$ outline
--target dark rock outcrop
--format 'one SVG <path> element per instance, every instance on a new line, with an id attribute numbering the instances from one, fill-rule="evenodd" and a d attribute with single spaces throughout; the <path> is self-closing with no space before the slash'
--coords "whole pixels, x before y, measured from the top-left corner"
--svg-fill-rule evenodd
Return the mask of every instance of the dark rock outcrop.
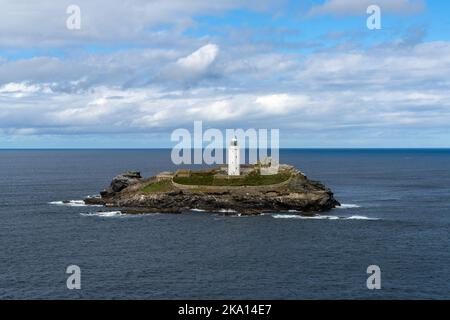
<path id="1" fill-rule="evenodd" d="M 139 171 L 129 171 L 121 174 L 113 178 L 113 179 L 109 187 L 105 190 L 101 192 L 100 193 L 101 197 L 104 198 L 112 197 L 115 194 L 121 191 L 131 185 L 137 183 L 141 181 L 142 177 Z"/>

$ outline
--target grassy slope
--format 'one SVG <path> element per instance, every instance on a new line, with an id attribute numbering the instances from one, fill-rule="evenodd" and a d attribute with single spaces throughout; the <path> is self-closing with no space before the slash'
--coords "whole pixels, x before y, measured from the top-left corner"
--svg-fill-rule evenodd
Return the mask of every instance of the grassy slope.
<path id="1" fill-rule="evenodd" d="M 165 192 L 169 191 L 174 188 L 173 187 L 172 184 L 170 180 L 163 180 L 159 182 L 152 183 L 142 188 L 140 191 L 147 193 L 154 192 Z"/>
<path id="2" fill-rule="evenodd" d="M 173 181 L 180 184 L 191 185 L 218 186 L 261 186 L 266 185 L 277 184 L 285 181 L 289 178 L 288 174 L 279 173 L 274 175 L 267 175 L 251 174 L 241 179 L 214 179 L 213 175 L 209 174 L 192 174 L 191 177 L 174 177 Z"/>

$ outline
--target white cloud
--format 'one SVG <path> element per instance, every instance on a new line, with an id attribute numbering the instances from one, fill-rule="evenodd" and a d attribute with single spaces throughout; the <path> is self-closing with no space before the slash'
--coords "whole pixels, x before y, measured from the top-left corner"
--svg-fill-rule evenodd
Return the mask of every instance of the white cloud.
<path id="1" fill-rule="evenodd" d="M 216 15 L 228 10 L 242 8 L 259 11 L 264 10 L 278 5 L 276 0 L 253 0 L 244 2 L 237 0 L 219 1 L 201 0 L 189 1 L 181 0 L 159 1 L 133 0 L 112 2 L 108 0 L 79 0 L 75 1 L 67 0 L 56 1 L 52 0 L 26 1 L 20 0 L 14 1 L 0 0 L 0 29 L 2 33 L 0 47 L 45 47 L 72 46 L 76 44 L 115 44 L 119 41 L 124 41 L 128 43 L 149 44 L 157 45 L 168 41 L 183 42 L 181 34 L 185 28 L 194 24 L 192 17 L 203 14 Z M 66 28 L 66 19 L 70 16 L 66 13 L 66 9 L 70 4 L 75 4 L 81 8 L 81 30 L 72 31 Z M 160 27 L 153 31 L 153 27 Z"/>
<path id="2" fill-rule="evenodd" d="M 207 44 L 189 55 L 185 57 L 181 58 L 177 60 L 177 64 L 182 68 L 186 69 L 187 72 L 200 73 L 206 71 L 209 66 L 214 62 L 219 52 L 219 47 L 214 44 Z"/>
<path id="3" fill-rule="evenodd" d="M 413 50 L 403 51 L 368 52 L 313 55 L 302 64 L 291 63 L 296 68 L 284 74 L 283 92 L 277 92 L 277 86 L 261 89 L 251 80 L 245 84 L 246 91 L 235 91 L 235 78 L 242 74 L 241 70 L 235 74 L 226 74 L 229 82 L 226 87 L 196 87 L 181 90 L 164 89 L 157 86 L 130 88 L 115 87 L 111 85 L 95 86 L 88 90 L 64 91 L 48 91 L 50 84 L 9 83 L 0 87 L 0 93 L 3 97 L 1 104 L 0 122 L 3 127 L 12 127 L 17 129 L 37 127 L 35 132 L 81 133 L 86 132 L 124 132 L 145 131 L 151 129 L 186 125 L 195 120 L 204 120 L 218 126 L 229 125 L 232 120 L 236 126 L 244 126 L 247 121 L 256 120 L 262 126 L 303 127 L 322 129 L 336 125 L 345 126 L 363 123 L 381 126 L 386 125 L 405 124 L 403 108 L 422 107 L 408 113 L 408 119 L 422 119 L 427 115 L 422 124 L 434 125 L 438 113 L 443 120 L 448 114 L 449 88 L 447 76 L 450 71 L 450 44 L 430 43 L 416 46 Z M 271 74 L 271 68 L 267 65 L 263 74 Z M 272 72 L 275 78 L 278 67 L 274 64 Z M 19 92 L 28 96 L 13 96 Z"/>
<path id="4" fill-rule="evenodd" d="M 294 111 L 296 109 L 310 106 L 310 100 L 308 96 L 298 95 L 292 95 L 284 93 L 280 94 L 273 94 L 260 96 L 255 99 L 255 102 L 258 107 L 258 113 L 277 115 L 287 114 Z"/>
<path id="5" fill-rule="evenodd" d="M 14 83 L 16 82 L 10 82 L 0 87 L 0 95 L 12 95 L 15 97 L 21 97 L 25 95 L 31 94 L 39 92 L 46 93 L 50 93 L 52 92 L 50 88 L 48 86 L 44 86 L 35 84 L 30 84 L 26 82 Z"/>
<path id="6" fill-rule="evenodd" d="M 215 5 L 208 1 L 198 1 L 191 9 L 181 1 L 141 2 L 134 0 L 127 16 L 121 17 L 117 8 L 106 8 L 104 19 L 90 11 L 88 2 L 81 3 L 87 6 L 85 38 L 81 42 L 111 41 L 129 39 L 133 43 L 146 43 L 142 47 L 124 48 L 108 51 L 67 51 L 62 55 L 14 59 L 0 59 L 0 127 L 5 135 L 87 135 L 139 134 L 161 132 L 165 134 L 178 127 L 191 127 L 194 120 L 203 120 L 206 126 L 222 128 L 281 128 L 281 134 L 300 141 L 311 139 L 326 141 L 340 138 L 346 140 L 381 137 L 390 142 L 389 133 L 397 130 L 399 135 L 405 135 L 404 130 L 416 132 L 447 132 L 450 119 L 450 42 L 436 42 L 414 43 L 403 46 L 395 41 L 367 49 L 354 46 L 350 49 L 344 46 L 305 54 L 290 50 L 278 50 L 248 42 L 248 38 L 240 39 L 239 45 L 232 39 L 208 36 L 188 37 L 179 32 L 172 34 L 163 28 L 157 32 L 158 43 L 151 42 L 144 31 L 157 11 L 161 16 L 156 21 L 170 21 L 175 16 L 206 11 Z M 14 41 L 24 41 L 31 36 L 30 46 L 42 39 L 64 45 L 75 44 L 77 39 L 61 35 L 66 31 L 50 30 L 45 19 L 38 32 L 29 28 L 28 22 L 16 30 L 9 28 L 18 21 L 7 18 L 0 22 L 12 35 L 0 41 L 0 47 Z M 327 1 L 321 12 L 359 12 L 355 1 L 332 1 Z M 391 1 L 387 10 L 400 13 L 410 1 Z M 17 15 L 32 16 L 31 11 L 14 7 Z M 90 28 L 89 20 L 94 18 L 100 19 L 95 28 Z M 217 12 L 233 5 L 218 3 Z M 118 28 L 117 33 L 108 31 L 109 27 Z M 129 19 L 124 27 L 121 19 Z M 132 10 L 139 7 L 145 11 Z M 136 25 L 129 21 L 137 19 Z M 145 17 L 136 19 L 141 14 Z"/>
<path id="7" fill-rule="evenodd" d="M 313 16 L 320 15 L 336 15 L 340 16 L 353 15 L 361 16 L 366 15 L 366 10 L 369 5 L 377 4 L 381 8 L 382 12 L 399 14 L 402 15 L 406 15 L 421 12 L 425 6 L 424 0 L 379 0 L 375 1 L 371 0 L 326 0 L 323 4 L 314 6 L 310 10 L 309 14 Z"/>

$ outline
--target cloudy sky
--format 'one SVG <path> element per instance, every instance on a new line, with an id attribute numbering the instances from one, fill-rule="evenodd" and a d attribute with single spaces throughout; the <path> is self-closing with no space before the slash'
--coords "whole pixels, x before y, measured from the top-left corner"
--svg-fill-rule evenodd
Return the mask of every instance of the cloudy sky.
<path id="1" fill-rule="evenodd" d="M 100 0 L 0 0 L 0 148 L 70 148 L 173 147 L 169 134 L 176 128 L 192 129 L 194 120 L 202 120 L 205 128 L 280 128 L 281 147 L 450 147 L 450 2 L 434 0 L 311 0 L 299 1 L 277 0 L 224 1 L 198 0 L 134 0 L 122 1 Z M 366 27 L 367 7 L 372 3 L 381 7 L 382 30 L 370 30 Z M 81 10 L 81 29 L 72 31 L 66 27 L 67 7 L 75 3 Z"/>

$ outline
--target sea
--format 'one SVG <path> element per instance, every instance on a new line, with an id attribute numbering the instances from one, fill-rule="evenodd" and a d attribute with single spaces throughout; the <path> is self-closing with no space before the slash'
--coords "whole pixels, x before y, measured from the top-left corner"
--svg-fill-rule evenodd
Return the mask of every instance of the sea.
<path id="1" fill-rule="evenodd" d="M 294 212 L 275 212 L 251 217 L 210 213 L 193 209 L 182 214 L 163 214 L 127 215 L 113 209 L 83 205 L 82 198 L 96 195 L 107 186 L 115 175 L 127 170 L 140 170 L 143 176 L 152 176 L 162 171 L 178 169 L 170 160 L 170 149 L 148 149 L 144 150 L 0 150 L 0 299 L 450 299 L 450 149 L 283 149 L 280 153 L 280 162 L 295 165 L 311 179 L 321 181 L 331 189 L 342 206 L 311 218 L 300 217 Z M 69 289 L 67 268 L 74 265 L 80 268 L 80 289 Z M 368 278 L 373 276 L 370 265 L 378 267 L 377 278 L 379 289 L 368 289 Z"/>

